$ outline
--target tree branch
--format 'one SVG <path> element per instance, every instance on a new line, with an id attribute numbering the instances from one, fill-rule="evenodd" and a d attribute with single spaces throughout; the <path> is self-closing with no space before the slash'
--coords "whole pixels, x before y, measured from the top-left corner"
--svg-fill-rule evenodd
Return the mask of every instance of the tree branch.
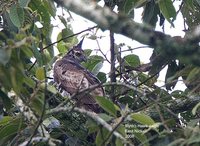
<path id="1" fill-rule="evenodd" d="M 116 70 L 115 65 L 116 57 L 114 56 L 116 56 L 115 52 L 114 39 L 114 33 L 110 31 L 110 56 L 111 56 L 110 60 L 111 64 L 110 75 L 110 81 L 112 82 L 116 82 L 116 72 L 115 74 Z M 115 86 L 111 86 L 110 97 L 111 98 L 114 103 L 115 101 Z"/>
<path id="2" fill-rule="evenodd" d="M 77 107 L 73 108 L 73 111 L 75 111 L 79 113 L 83 114 L 89 117 L 95 121 L 96 122 L 100 124 L 109 131 L 113 133 L 117 138 L 121 139 L 124 143 L 128 143 L 128 144 L 133 146 L 133 144 L 131 143 L 126 139 L 119 133 L 117 131 L 113 131 L 112 125 L 111 127 L 108 123 L 98 116 L 97 115 L 96 113 L 88 111 L 84 109 L 76 108 Z M 50 110 L 45 113 L 48 114 L 54 114 L 62 112 L 68 112 L 72 110 L 72 108 L 68 107 L 61 107 L 59 108 L 55 108 Z"/>
<path id="3" fill-rule="evenodd" d="M 175 113 L 180 113 L 185 111 L 188 110 L 192 109 L 196 104 L 196 103 L 200 102 L 200 96 L 192 96 L 185 99 L 179 100 L 180 99 L 174 100 L 172 100 L 165 105 L 165 107 L 169 109 Z M 90 92 L 96 88 L 100 87 L 111 86 L 119 86 L 129 88 L 127 89 L 132 90 L 137 92 L 141 95 L 145 94 L 144 93 L 144 91 L 137 87 L 130 85 L 118 82 L 114 82 L 112 83 L 106 83 L 96 84 L 85 89 L 82 89 L 76 93 L 71 96 L 71 100 L 72 99 L 78 95 L 83 94 Z M 60 108 L 64 106 L 69 100 L 70 99 L 67 99 L 64 101 L 55 108 Z M 142 108 L 140 109 L 136 110 L 139 111 L 143 110 L 143 108 Z M 147 105 L 145 108 L 146 108 L 149 106 Z"/>
<path id="4" fill-rule="evenodd" d="M 148 25 L 144 24 L 140 24 L 135 22 L 130 18 L 122 14 L 117 15 L 116 13 L 112 11 L 107 7 L 102 8 L 98 5 L 92 1 L 70 0 L 59 0 L 59 3 L 61 3 L 63 7 L 64 7 L 98 24 L 99 27 L 104 30 L 108 29 L 115 33 L 118 33 L 133 39 L 143 44 L 149 45 L 150 47 L 154 48 L 158 48 L 166 54 L 166 56 L 172 56 L 176 58 L 182 59 L 183 62 L 188 63 L 192 63 L 200 66 L 200 53 L 199 49 L 200 49 L 198 45 L 194 45 L 192 42 L 193 38 L 195 42 L 200 41 L 200 35 L 199 31 L 196 31 L 195 36 L 194 38 L 191 37 L 187 39 L 187 38 L 184 39 L 180 37 L 177 39 L 161 32 L 156 31 Z M 187 60 L 181 58 L 185 56 L 189 57 L 188 58 Z"/>

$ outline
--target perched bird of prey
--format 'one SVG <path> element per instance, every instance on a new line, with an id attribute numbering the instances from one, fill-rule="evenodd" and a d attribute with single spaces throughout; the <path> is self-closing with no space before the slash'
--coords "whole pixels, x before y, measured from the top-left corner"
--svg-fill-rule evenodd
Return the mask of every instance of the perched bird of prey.
<path id="1" fill-rule="evenodd" d="M 65 94 L 71 95 L 75 94 L 82 89 L 85 89 L 93 85 L 101 84 L 97 77 L 81 65 L 81 62 L 86 61 L 86 56 L 84 55 L 84 51 L 82 48 L 83 39 L 82 39 L 79 44 L 78 44 L 68 51 L 68 52 L 63 58 L 59 60 L 55 63 L 53 71 L 54 75 L 54 80 L 60 90 L 65 92 Z M 104 96 L 104 90 L 102 87 L 98 87 L 89 92 L 79 94 L 75 97 L 76 105 L 83 108 L 87 110 L 93 111 L 97 113 L 100 112 L 100 108 L 98 104 L 96 102 L 94 98 L 96 96 Z"/>

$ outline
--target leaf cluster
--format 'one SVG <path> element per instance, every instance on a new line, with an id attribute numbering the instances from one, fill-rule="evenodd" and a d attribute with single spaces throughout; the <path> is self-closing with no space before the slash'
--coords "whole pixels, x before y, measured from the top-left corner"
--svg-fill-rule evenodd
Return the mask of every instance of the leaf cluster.
<path id="1" fill-rule="evenodd" d="M 62 6 L 62 1 L 40 0 L 4 0 L 0 2 L 0 145 L 108 145 L 112 145 L 121 146 L 125 144 L 130 145 L 171 145 L 200 145 L 199 136 L 200 136 L 198 124 L 199 120 L 199 82 L 200 80 L 199 75 L 200 71 L 199 67 L 192 64 L 186 64 L 184 60 L 187 60 L 186 56 L 177 58 L 173 56 L 174 52 L 166 55 L 161 48 L 153 48 L 153 53 L 148 64 L 143 64 L 138 56 L 131 52 L 136 48 L 115 42 L 115 53 L 114 70 L 110 70 L 110 73 L 114 73 L 117 82 L 110 82 L 110 76 L 100 71 L 106 61 L 110 63 L 110 61 L 99 47 L 98 50 L 102 55 L 94 55 L 92 48 L 88 47 L 85 51 L 88 61 L 82 65 L 98 77 L 106 91 L 106 97 L 96 97 L 95 99 L 104 112 L 97 114 L 81 109 L 74 108 L 75 103 L 68 97 L 63 97 L 56 89 L 52 83 L 52 67 L 57 58 L 63 55 L 73 46 L 78 42 L 77 36 L 73 31 L 68 19 L 63 15 L 57 15 L 58 6 Z M 183 0 L 178 10 L 175 9 L 174 4 L 172 0 L 130 0 L 118 1 L 112 0 L 110 1 L 105 1 L 105 5 L 111 8 L 118 7 L 118 15 L 126 15 L 132 19 L 136 15 L 135 10 L 142 7 L 143 9 L 142 19 L 144 24 L 149 26 L 154 29 L 157 24 L 164 27 L 165 23 L 169 22 L 172 26 L 178 14 L 181 13 L 187 26 L 187 33 L 191 33 L 200 22 L 199 17 L 199 10 L 200 4 L 198 0 Z M 57 26 L 51 25 L 51 20 L 58 18 L 65 27 L 58 34 L 56 43 L 51 41 L 52 31 Z M 160 71 L 166 66 L 168 67 L 165 78 L 165 87 L 160 87 L 156 85 Z M 176 84 L 181 77 L 187 87 L 185 91 L 173 90 Z M 88 38 L 92 38 L 97 41 L 101 38 L 91 30 Z M 58 55 L 54 53 L 54 43 L 58 51 Z M 173 37 L 178 41 L 180 41 L 180 37 Z M 192 45 L 199 46 L 196 42 Z M 111 95 L 116 98 L 110 98 Z"/>

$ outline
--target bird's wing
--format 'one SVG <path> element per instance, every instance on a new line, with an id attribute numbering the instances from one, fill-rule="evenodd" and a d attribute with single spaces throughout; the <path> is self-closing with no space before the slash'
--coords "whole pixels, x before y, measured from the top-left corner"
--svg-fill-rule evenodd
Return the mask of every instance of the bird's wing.
<path id="1" fill-rule="evenodd" d="M 99 80 L 91 73 L 84 68 L 79 64 L 77 64 L 68 60 L 58 60 L 54 66 L 54 79 L 59 85 L 59 87 L 71 94 L 71 95 L 78 92 L 80 89 L 84 89 L 89 87 L 93 85 L 100 84 Z M 89 93 L 91 94 L 83 94 L 78 96 L 80 104 L 88 106 L 92 106 L 96 105 L 96 101 L 94 100 L 94 96 L 104 96 L 104 92 L 103 88 L 99 87 L 95 89 L 94 89 Z M 93 108 L 95 107 L 90 107 Z"/>
<path id="2" fill-rule="evenodd" d="M 63 60 L 58 60 L 54 66 L 54 79 L 57 84 L 58 82 L 59 87 L 66 91 L 70 94 L 73 94 L 77 92 L 82 88 L 87 88 L 89 86 L 87 81 L 84 79 L 84 75 L 76 66 L 76 64 L 73 64 L 69 62 L 64 62 Z"/>

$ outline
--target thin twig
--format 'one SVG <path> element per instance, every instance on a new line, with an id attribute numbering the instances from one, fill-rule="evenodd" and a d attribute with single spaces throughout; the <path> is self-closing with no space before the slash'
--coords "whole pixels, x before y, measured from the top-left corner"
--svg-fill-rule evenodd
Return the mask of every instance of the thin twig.
<path id="1" fill-rule="evenodd" d="M 154 77 L 159 74 L 160 70 L 158 71 L 154 74 L 142 82 L 135 86 L 138 87 L 142 85 Z M 163 66 L 161 69 L 161 70 L 164 69 L 167 64 L 167 63 L 164 65 Z"/>
<path id="2" fill-rule="evenodd" d="M 97 42 L 98 49 L 100 52 L 104 57 L 109 64 L 110 62 L 110 61 L 107 57 L 103 52 L 99 43 L 98 39 L 96 39 L 96 44 Z"/>
<path id="3" fill-rule="evenodd" d="M 176 13 L 176 17 L 178 14 L 181 10 L 183 6 L 184 2 L 182 1 L 177 12 Z"/>
<path id="4" fill-rule="evenodd" d="M 121 53 L 123 52 L 130 51 L 131 51 L 143 48 L 149 48 L 149 46 L 138 46 L 140 47 L 128 48 L 130 49 L 123 50 L 119 52 L 118 53 L 122 52 Z"/>
<path id="5" fill-rule="evenodd" d="M 26 70 L 29 71 L 34 67 L 37 62 L 37 60 L 35 60 L 33 64 Z"/>

